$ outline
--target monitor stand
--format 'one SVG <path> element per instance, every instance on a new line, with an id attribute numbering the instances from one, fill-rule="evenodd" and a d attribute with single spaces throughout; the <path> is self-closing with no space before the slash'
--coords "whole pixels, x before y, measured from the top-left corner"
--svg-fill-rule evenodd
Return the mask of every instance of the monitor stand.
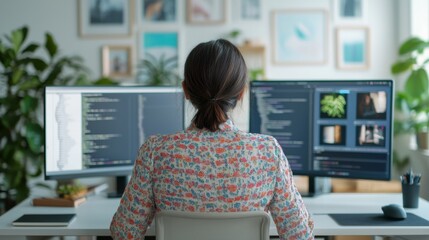
<path id="1" fill-rule="evenodd" d="M 304 193 L 300 195 L 303 197 L 316 197 L 322 194 L 323 194 L 323 192 L 317 191 L 316 186 L 316 177 L 312 176 L 308 176 L 308 193 Z"/>
<path id="2" fill-rule="evenodd" d="M 114 192 L 108 193 L 107 196 L 109 198 L 121 198 L 125 190 L 127 183 L 127 176 L 117 176 L 116 179 L 116 191 Z"/>

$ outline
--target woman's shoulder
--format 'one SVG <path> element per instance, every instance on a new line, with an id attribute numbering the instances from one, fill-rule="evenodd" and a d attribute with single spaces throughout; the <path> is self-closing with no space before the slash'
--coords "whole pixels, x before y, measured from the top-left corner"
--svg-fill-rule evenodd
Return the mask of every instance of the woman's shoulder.
<path id="1" fill-rule="evenodd" d="M 172 141 L 176 141 L 185 137 L 185 133 L 184 131 L 180 131 L 175 133 L 169 134 L 158 134 L 149 136 L 145 141 L 145 143 L 154 144 L 164 143 L 167 142 Z"/>
<path id="2" fill-rule="evenodd" d="M 255 141 L 262 142 L 266 143 L 277 144 L 277 142 L 276 138 L 270 135 L 264 134 L 256 133 L 240 132 L 242 138 L 245 138 L 251 141 Z"/>

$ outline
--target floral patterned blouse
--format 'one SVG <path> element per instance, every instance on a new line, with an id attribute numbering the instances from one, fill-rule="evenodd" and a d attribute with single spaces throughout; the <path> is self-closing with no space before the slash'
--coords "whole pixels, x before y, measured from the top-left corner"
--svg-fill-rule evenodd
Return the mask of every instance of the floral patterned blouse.
<path id="1" fill-rule="evenodd" d="M 279 236 L 283 239 L 313 239 L 313 222 L 293 181 L 291 169 L 281 147 L 273 137 L 264 135 L 247 133 L 239 130 L 229 120 L 220 126 L 220 130 L 215 132 L 189 127 L 186 131 L 171 135 L 153 136 L 146 140 L 140 149 L 135 164 L 131 178 L 111 223 L 110 229 L 113 239 L 143 239 L 147 228 L 151 223 L 157 211 L 168 210 L 211 212 L 232 212 L 264 210 L 269 211 L 276 225 Z"/>

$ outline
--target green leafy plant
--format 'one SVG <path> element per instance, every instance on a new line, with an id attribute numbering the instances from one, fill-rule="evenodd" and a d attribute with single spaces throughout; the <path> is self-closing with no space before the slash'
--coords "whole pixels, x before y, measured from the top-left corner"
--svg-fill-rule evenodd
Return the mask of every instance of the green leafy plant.
<path id="1" fill-rule="evenodd" d="M 344 117 L 345 113 L 345 109 L 346 101 L 344 97 L 344 96 L 337 94 L 328 94 L 330 95 L 325 95 L 321 101 L 321 111 L 331 117 L 335 117 L 340 118 Z"/>
<path id="2" fill-rule="evenodd" d="M 407 75 L 403 91 L 398 91 L 395 97 L 395 108 L 401 112 L 402 114 L 401 118 L 395 121 L 395 134 L 408 133 L 418 133 L 423 131 L 427 132 L 429 125 L 429 84 L 428 75 L 426 70 L 428 66 L 429 60 L 425 54 L 425 53 L 429 48 L 429 42 L 416 37 L 411 37 L 402 43 L 398 52 L 399 58 L 391 67 L 391 72 L 396 75 L 405 74 Z"/>
<path id="3" fill-rule="evenodd" d="M 165 85 L 178 85 L 180 81 L 180 78 L 176 71 L 178 66 L 177 61 L 177 56 L 168 57 L 168 58 L 162 55 L 158 58 L 149 53 L 145 53 L 146 58 L 142 60 L 138 65 L 138 82 L 142 83 L 146 85 L 156 86 Z"/>
<path id="4" fill-rule="evenodd" d="M 232 43 L 237 44 L 237 40 L 240 35 L 241 35 L 241 31 L 239 29 L 235 29 L 233 30 L 232 30 L 228 33 L 227 38 L 228 39 L 232 42 Z"/>
<path id="5" fill-rule="evenodd" d="M 264 75 L 264 70 L 261 68 L 256 68 L 254 69 L 249 69 L 249 74 L 250 80 L 253 80 L 262 79 Z"/>
<path id="6" fill-rule="evenodd" d="M 54 85 L 114 84 L 115 82 L 106 78 L 102 78 L 92 84 L 88 77 L 89 70 L 85 66 L 82 59 L 77 56 L 61 56 L 58 46 L 50 32 L 45 34 L 45 40 L 43 44 L 34 42 L 26 43 L 29 31 L 28 27 L 24 26 L 13 31 L 0 40 L 0 90 L 0 146 L 0 181 L 4 184 L 6 189 L 16 191 L 16 201 L 18 202 L 26 198 L 30 194 L 29 180 L 40 176 L 42 172 L 44 153 L 44 128 L 42 115 L 43 101 L 43 93 L 45 86 Z"/>
<path id="7" fill-rule="evenodd" d="M 77 183 L 73 183 L 75 184 L 63 184 L 58 186 L 56 192 L 58 196 L 58 197 L 68 199 L 76 199 L 84 196 L 87 192 L 87 187 L 84 186 L 84 185 Z"/>

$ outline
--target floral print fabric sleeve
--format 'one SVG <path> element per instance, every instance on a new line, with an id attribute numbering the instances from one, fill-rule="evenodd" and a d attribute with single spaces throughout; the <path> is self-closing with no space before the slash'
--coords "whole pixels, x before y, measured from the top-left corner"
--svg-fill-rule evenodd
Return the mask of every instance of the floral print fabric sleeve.
<path id="1" fill-rule="evenodd" d="M 155 212 L 155 205 L 153 201 L 152 180 L 153 164 L 151 158 L 151 154 L 150 145 L 151 139 L 148 139 L 139 150 L 139 153 L 135 163 L 131 178 L 127 186 L 120 202 L 120 204 L 113 218 L 110 226 L 111 236 L 115 239 L 143 239 L 146 231 L 153 219 Z"/>
<path id="2" fill-rule="evenodd" d="M 313 222 L 295 185 L 292 177 L 292 173 L 286 157 L 277 141 L 276 142 L 276 155 L 278 158 L 278 165 L 275 188 L 273 198 L 269 206 L 270 211 L 273 219 L 276 224 L 278 233 L 281 239 L 286 239 L 288 240 L 297 239 L 301 240 L 306 239 L 314 239 L 313 230 L 314 227 Z"/>

